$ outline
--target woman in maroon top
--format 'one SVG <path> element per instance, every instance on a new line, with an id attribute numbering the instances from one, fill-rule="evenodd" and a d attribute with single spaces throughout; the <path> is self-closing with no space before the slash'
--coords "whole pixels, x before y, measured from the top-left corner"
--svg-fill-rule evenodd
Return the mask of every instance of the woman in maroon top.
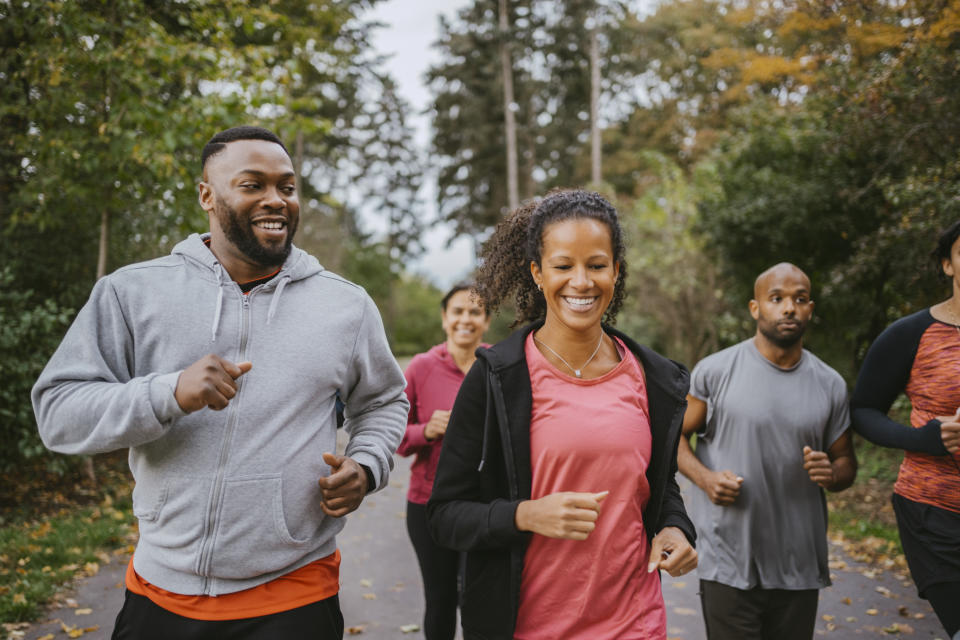
<path id="1" fill-rule="evenodd" d="M 466 373 L 476 359 L 475 351 L 482 343 L 482 338 L 490 323 L 489 315 L 472 294 L 472 285 L 456 284 L 441 300 L 441 318 L 447 341 L 413 357 L 405 372 L 407 382 L 406 393 L 410 404 L 406 432 L 397 452 L 403 456 L 416 455 L 411 472 L 406 522 L 411 541 L 417 554 L 423 580 L 425 596 L 424 632 L 427 640 L 450 640 L 454 638 L 456 623 L 458 556 L 457 552 L 435 545 L 427 529 L 426 504 L 430 496 L 443 437 L 455 398 Z"/>
<path id="2" fill-rule="evenodd" d="M 945 301 L 896 321 L 879 336 L 870 348 L 862 366 L 851 401 L 851 416 L 854 428 L 863 436 L 874 443 L 904 450 L 904 456 L 894 488 L 893 503 L 905 556 L 921 597 L 928 599 L 948 633 L 957 638 L 960 634 L 960 466 L 960 220 L 941 233 L 933 256 L 939 271 L 952 283 L 952 296 Z M 906 394 L 912 405 L 909 425 L 902 425 L 886 415 L 900 392 Z"/>

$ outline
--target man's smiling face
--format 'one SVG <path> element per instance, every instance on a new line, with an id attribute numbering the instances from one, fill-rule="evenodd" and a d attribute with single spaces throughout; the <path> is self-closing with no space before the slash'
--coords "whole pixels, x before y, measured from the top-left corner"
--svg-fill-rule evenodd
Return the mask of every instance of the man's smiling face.
<path id="1" fill-rule="evenodd" d="M 211 217 L 211 247 L 222 261 L 234 260 L 243 262 L 247 268 L 257 271 L 281 266 L 289 254 L 299 219 L 299 205 L 292 162 L 283 148 L 272 142 L 261 140 L 237 140 L 227 144 L 224 149 L 209 159 L 200 188 L 200 202 Z"/>

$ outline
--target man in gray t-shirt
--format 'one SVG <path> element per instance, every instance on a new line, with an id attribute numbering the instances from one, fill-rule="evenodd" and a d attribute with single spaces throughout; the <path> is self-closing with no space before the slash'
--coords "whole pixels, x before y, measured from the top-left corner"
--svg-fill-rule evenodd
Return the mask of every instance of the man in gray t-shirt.
<path id="1" fill-rule="evenodd" d="M 830 585 L 827 561 L 827 512 L 823 489 L 838 491 L 851 486 L 856 473 L 856 461 L 850 436 L 846 386 L 840 375 L 802 346 L 802 336 L 813 311 L 809 278 L 796 266 L 782 262 L 758 276 L 749 309 L 758 326 L 754 337 L 703 359 L 693 371 L 683 429 L 685 437 L 698 433 L 695 454 L 686 438 L 681 439 L 678 468 L 700 488 L 694 492 L 690 512 L 698 530 L 701 601 L 709 639 L 808 640 L 813 636 L 819 588 Z"/>

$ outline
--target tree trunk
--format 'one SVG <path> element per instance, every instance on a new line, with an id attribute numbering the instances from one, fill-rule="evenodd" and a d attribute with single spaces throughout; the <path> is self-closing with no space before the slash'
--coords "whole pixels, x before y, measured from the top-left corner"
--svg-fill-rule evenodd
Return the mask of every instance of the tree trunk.
<path id="1" fill-rule="evenodd" d="M 601 168 L 601 135 L 599 123 L 599 102 L 601 78 L 598 37 L 598 25 L 594 26 L 590 33 L 590 46 L 589 50 L 591 74 L 590 108 L 591 124 L 591 180 L 594 185 L 598 184 L 602 181 Z"/>
<path id="2" fill-rule="evenodd" d="M 508 0 L 499 0 L 499 28 L 501 39 L 501 61 L 503 81 L 505 135 L 507 167 L 507 184 L 508 206 L 512 211 L 519 206 L 518 167 L 515 113 L 513 107 L 515 101 L 514 94 L 509 36 Z"/>
<path id="3" fill-rule="evenodd" d="M 96 278 L 98 280 L 105 276 L 107 271 L 110 213 L 105 208 L 101 213 L 100 233 L 99 240 Z M 92 456 L 85 456 L 83 459 L 83 473 L 94 486 L 98 483 Z"/>
<path id="4" fill-rule="evenodd" d="M 302 130 L 298 130 L 296 134 L 295 141 L 294 157 L 295 185 L 296 191 L 298 195 L 301 194 L 301 175 L 303 163 L 304 151 L 304 138 Z"/>

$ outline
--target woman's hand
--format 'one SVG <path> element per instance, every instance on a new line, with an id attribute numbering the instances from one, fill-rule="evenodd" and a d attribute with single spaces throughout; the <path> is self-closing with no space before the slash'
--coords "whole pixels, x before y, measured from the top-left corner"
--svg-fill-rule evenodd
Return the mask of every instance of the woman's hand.
<path id="1" fill-rule="evenodd" d="M 518 505 L 515 515 L 515 524 L 520 531 L 528 531 L 551 538 L 578 540 L 585 540 L 595 528 L 600 511 L 600 505 L 609 492 L 605 491 L 599 493 L 565 492 L 551 494 L 538 499 L 523 501 Z"/>
<path id="2" fill-rule="evenodd" d="M 941 423 L 941 437 L 944 445 L 950 454 L 956 455 L 960 450 L 960 408 L 958 408 L 956 413 L 952 416 L 936 416 Z"/>
<path id="3" fill-rule="evenodd" d="M 424 437 L 429 441 L 442 437 L 445 433 L 451 413 L 449 410 L 435 410 L 430 419 L 424 428 Z"/>
<path id="4" fill-rule="evenodd" d="M 697 567 L 698 561 L 697 553 L 681 530 L 676 527 L 664 527 L 653 539 L 650 554 L 650 561 L 648 565 L 648 573 L 658 569 L 666 570 L 671 576 L 676 577 L 687 573 Z"/>

